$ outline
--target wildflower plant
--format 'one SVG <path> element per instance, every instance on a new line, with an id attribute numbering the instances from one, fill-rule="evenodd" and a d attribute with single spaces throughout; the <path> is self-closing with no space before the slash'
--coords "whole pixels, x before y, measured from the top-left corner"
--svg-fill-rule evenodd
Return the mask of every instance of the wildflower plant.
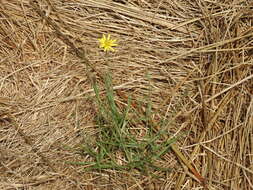
<path id="1" fill-rule="evenodd" d="M 140 113 L 139 114 L 132 108 L 130 99 L 129 99 L 126 107 L 121 108 L 116 104 L 110 76 L 105 76 L 105 92 L 106 96 L 104 100 L 100 94 L 100 90 L 94 82 L 94 90 L 96 95 L 95 99 L 98 107 L 98 112 L 95 119 L 96 126 L 98 127 L 98 135 L 96 138 L 96 142 L 92 143 L 88 140 L 85 140 L 83 144 L 79 147 L 78 153 L 86 157 L 88 156 L 90 160 L 78 162 L 68 162 L 66 163 L 77 165 L 83 165 L 85 171 L 96 171 L 109 170 L 107 169 L 118 171 L 131 171 L 135 173 L 135 175 L 138 170 L 140 174 L 149 175 L 155 177 L 159 176 L 153 172 L 169 172 L 171 168 L 166 168 L 158 164 L 164 154 L 169 151 L 169 148 L 175 140 L 167 139 L 161 143 L 160 140 L 165 131 L 162 130 L 158 133 L 154 132 L 153 127 L 147 127 L 147 132 L 143 138 L 136 138 L 135 134 L 130 126 L 134 126 L 139 122 L 149 119 Z M 130 116 L 135 113 L 140 116 L 135 119 Z"/>
<path id="2" fill-rule="evenodd" d="M 110 34 L 107 35 L 109 36 L 107 36 L 103 34 L 103 37 L 99 39 L 100 46 L 99 47 L 103 49 L 105 50 L 103 51 L 115 51 L 113 48 L 113 47 L 119 45 L 115 42 L 117 41 L 116 39 L 112 39 L 110 38 Z"/>

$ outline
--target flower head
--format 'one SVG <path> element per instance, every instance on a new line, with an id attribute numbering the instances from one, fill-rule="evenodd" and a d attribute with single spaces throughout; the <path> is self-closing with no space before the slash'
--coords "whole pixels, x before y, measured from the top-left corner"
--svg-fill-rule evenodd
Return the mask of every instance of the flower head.
<path id="1" fill-rule="evenodd" d="M 103 36 L 100 40 L 99 38 L 100 45 L 99 47 L 104 49 L 104 51 L 116 51 L 111 47 L 115 46 L 119 45 L 115 43 L 117 41 L 115 40 L 110 39 L 110 34 L 108 34 L 107 38 L 103 33 Z"/>

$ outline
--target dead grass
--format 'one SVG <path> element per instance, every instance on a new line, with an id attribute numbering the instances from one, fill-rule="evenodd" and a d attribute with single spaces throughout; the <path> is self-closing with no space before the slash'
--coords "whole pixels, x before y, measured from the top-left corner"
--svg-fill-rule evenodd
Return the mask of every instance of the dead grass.
<path id="1" fill-rule="evenodd" d="M 152 121 L 156 123 L 165 118 L 170 121 L 167 132 L 171 136 L 188 132 L 187 137 L 179 139 L 178 144 L 182 153 L 191 160 L 193 165 L 206 180 L 208 189 L 253 189 L 253 77 L 252 50 L 253 34 L 252 21 L 253 5 L 251 1 L 194 1 L 182 0 L 178 1 L 130 0 L 71 0 L 67 1 L 56 0 L 30 1 L 0 0 L 0 7 L 0 125 L 0 189 L 147 189 L 199 189 L 203 188 L 196 178 L 178 159 L 177 155 L 170 151 L 163 157 L 160 164 L 173 170 L 169 172 L 159 172 L 160 178 L 154 178 L 134 172 L 107 170 L 103 172 L 84 172 L 83 167 L 66 164 L 67 161 L 83 161 L 91 158 L 76 154 L 76 149 L 87 138 L 92 138 L 98 133 L 94 121 L 97 111 L 92 84 L 95 79 L 103 89 L 102 76 L 107 72 L 112 73 L 113 87 L 117 92 L 116 100 L 121 105 L 128 103 L 125 97 L 131 95 L 134 101 L 144 101 L 149 94 L 154 114 Z M 105 33 L 109 33 L 118 40 L 119 45 L 116 52 L 107 54 L 98 49 L 97 39 Z M 138 125 L 139 132 L 145 131 L 142 125 Z"/>

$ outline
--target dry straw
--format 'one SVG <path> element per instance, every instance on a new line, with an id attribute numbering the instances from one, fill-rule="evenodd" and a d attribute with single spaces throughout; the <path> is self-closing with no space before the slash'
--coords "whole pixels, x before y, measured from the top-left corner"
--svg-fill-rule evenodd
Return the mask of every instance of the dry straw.
<path id="1" fill-rule="evenodd" d="M 52 0 L 33 1 L 1 0 L 0 5 L 0 171 L 0 189 L 156 189 L 252 189 L 253 169 L 253 112 L 252 15 L 252 1 L 193 1 L 181 0 L 177 1 L 127 0 L 70 0 L 66 1 Z M 137 105 L 136 110 L 142 113 L 143 109 L 137 106 L 152 103 L 150 119 L 159 133 L 160 120 L 167 121 L 165 138 L 179 137 L 172 147 L 175 152 L 169 151 L 157 162 L 161 167 L 171 168 L 170 172 L 157 171 L 154 175 L 145 175 L 135 170 L 131 171 L 112 170 L 84 172 L 84 166 L 67 164 L 67 162 L 91 161 L 89 156 L 77 154 L 78 150 L 88 140 L 96 140 L 98 129 L 94 120 L 99 112 L 94 100 L 93 83 L 97 84 L 102 89 L 100 97 L 104 96 L 103 76 L 105 71 L 112 73 L 113 85 L 116 94 L 115 101 L 119 107 L 125 107 L 131 94 L 133 108 Z M 105 34 L 111 34 L 117 41 L 117 51 L 105 53 L 99 46 L 98 40 Z M 141 139 L 147 131 L 141 122 L 133 126 L 137 138 Z M 182 162 L 180 153 L 188 160 Z"/>

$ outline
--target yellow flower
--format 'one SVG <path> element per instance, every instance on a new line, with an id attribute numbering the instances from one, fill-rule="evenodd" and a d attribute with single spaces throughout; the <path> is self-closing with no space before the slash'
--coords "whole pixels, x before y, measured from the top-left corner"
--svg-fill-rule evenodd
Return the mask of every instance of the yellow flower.
<path id="1" fill-rule="evenodd" d="M 110 39 L 110 34 L 108 34 L 107 38 L 103 33 L 103 36 L 100 40 L 99 38 L 100 45 L 99 47 L 104 49 L 104 51 L 116 51 L 111 47 L 115 46 L 119 45 L 115 43 L 117 41 L 115 40 Z"/>

